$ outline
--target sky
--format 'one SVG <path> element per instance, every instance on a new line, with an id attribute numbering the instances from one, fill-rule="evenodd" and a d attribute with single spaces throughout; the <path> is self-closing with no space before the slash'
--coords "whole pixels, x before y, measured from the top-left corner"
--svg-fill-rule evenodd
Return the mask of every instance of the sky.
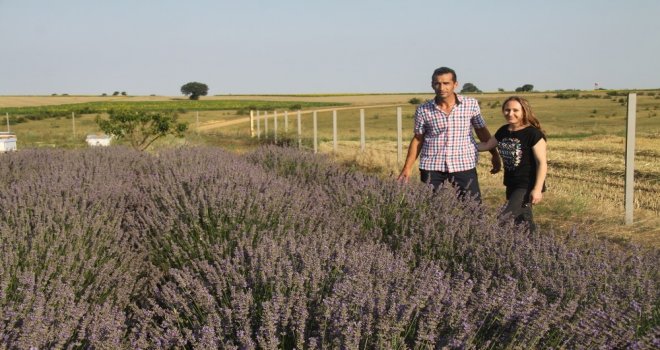
<path id="1" fill-rule="evenodd" d="M 535 90 L 582 89 L 625 89 L 660 88 L 660 0 L 454 0 L 231 0 L 0 0 L 0 95 L 100 94 L 118 91 L 133 95 L 181 95 L 180 87 L 188 82 L 196 81 L 209 85 L 209 95 L 243 94 L 407 93 L 432 92 L 430 84 L 433 69 L 444 66 L 456 69 L 459 87 L 468 82 L 485 91 L 510 90 L 531 83 Z"/>

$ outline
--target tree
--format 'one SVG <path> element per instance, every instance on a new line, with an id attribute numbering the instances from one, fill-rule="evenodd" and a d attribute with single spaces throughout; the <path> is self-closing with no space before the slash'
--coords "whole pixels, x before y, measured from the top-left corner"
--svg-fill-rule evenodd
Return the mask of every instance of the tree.
<path id="1" fill-rule="evenodd" d="M 208 92 L 208 86 L 205 84 L 197 82 L 189 82 L 181 87 L 181 93 L 187 96 L 190 95 L 188 99 L 194 100 L 198 100 L 200 96 L 206 96 Z"/>
<path id="2" fill-rule="evenodd" d="M 533 91 L 534 86 L 531 84 L 526 84 L 521 87 L 517 87 L 515 90 L 517 92 L 529 92 Z"/>
<path id="3" fill-rule="evenodd" d="M 183 133 L 187 130 L 188 126 L 186 123 L 178 123 L 176 114 L 163 114 L 154 112 L 150 112 L 130 110 L 109 110 L 109 119 L 102 119 L 98 116 L 96 121 L 102 131 L 107 134 L 115 137 L 119 139 L 126 139 L 135 149 L 144 150 L 150 146 L 156 140 L 167 135 L 173 135 L 177 137 L 183 137 Z"/>
<path id="4" fill-rule="evenodd" d="M 478 93 L 483 92 L 477 88 L 474 84 L 470 83 L 465 83 L 462 88 L 461 93 Z"/>

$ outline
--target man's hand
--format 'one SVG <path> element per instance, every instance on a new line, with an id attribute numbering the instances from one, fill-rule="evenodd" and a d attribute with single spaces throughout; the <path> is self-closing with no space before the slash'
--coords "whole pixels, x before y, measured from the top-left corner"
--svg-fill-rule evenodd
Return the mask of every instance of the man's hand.
<path id="1" fill-rule="evenodd" d="M 399 175 L 397 179 L 397 181 L 401 182 L 402 183 L 408 183 L 409 181 L 411 172 L 406 170 L 405 168 L 404 168 Z"/>
<path id="2" fill-rule="evenodd" d="M 474 129 L 477 136 L 481 142 L 486 142 L 490 143 L 490 147 L 486 148 L 486 150 L 490 148 L 490 152 L 492 156 L 492 160 L 491 161 L 492 165 L 491 174 L 498 173 L 501 169 L 501 161 L 496 147 L 496 140 L 491 135 L 486 126 L 482 128 L 476 128 Z"/>
<path id="3" fill-rule="evenodd" d="M 491 174 L 495 174 L 501 171 L 501 160 L 497 150 L 493 150 L 495 151 L 491 151 L 492 158 L 491 160 L 492 168 L 490 172 Z"/>
<path id="4" fill-rule="evenodd" d="M 412 172 L 412 168 L 415 162 L 421 151 L 422 146 L 424 138 L 424 136 L 420 134 L 415 134 L 410 143 L 404 165 L 397 179 L 400 182 L 404 183 L 408 183 Z"/>

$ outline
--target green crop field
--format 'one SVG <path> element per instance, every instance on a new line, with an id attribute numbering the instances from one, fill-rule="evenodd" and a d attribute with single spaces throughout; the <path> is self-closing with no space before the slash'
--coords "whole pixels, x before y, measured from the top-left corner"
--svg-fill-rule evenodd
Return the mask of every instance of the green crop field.
<path id="1" fill-rule="evenodd" d="M 80 115 L 98 113 L 106 113 L 113 109 L 129 109 L 143 111 L 172 112 L 201 111 L 236 110 L 262 109 L 266 110 L 279 109 L 295 109 L 326 106 L 334 104 L 319 102 L 299 102 L 277 101 L 239 100 L 174 100 L 170 101 L 155 101 L 121 102 L 114 101 L 106 102 L 88 102 L 71 104 L 19 107 L 8 107 L 0 108 L 0 114 L 11 114 L 10 123 L 19 123 L 29 120 L 36 120 L 56 117 L 69 116 L 72 112 Z"/>
<path id="2" fill-rule="evenodd" d="M 404 157 L 412 132 L 414 105 L 405 103 L 412 98 L 423 100 L 432 98 L 432 94 L 377 94 L 373 95 L 346 95 L 248 96 L 216 97 L 212 100 L 188 101 L 84 102 L 75 104 L 53 105 L 53 100 L 44 96 L 44 108 L 38 106 L 15 108 L 0 100 L 0 115 L 10 113 L 11 130 L 17 134 L 19 149 L 39 147 L 85 147 L 85 135 L 99 132 L 94 119 L 112 108 L 132 108 L 161 111 L 177 111 L 180 119 L 189 123 L 190 128 L 185 139 L 166 138 L 155 144 L 156 148 L 177 145 L 216 145 L 240 152 L 253 147 L 261 142 L 272 142 L 274 127 L 273 111 L 278 112 L 278 139 L 297 141 L 297 112 L 290 107 L 301 108 L 302 146 L 312 150 L 312 110 L 317 109 L 319 151 L 331 154 L 344 164 L 393 178 L 397 175 L 401 164 L 397 157 L 396 105 L 402 106 L 403 124 L 403 149 Z M 637 91 L 637 133 L 635 175 L 635 225 L 623 226 L 624 137 L 627 108 L 625 92 L 600 91 L 543 92 L 526 94 L 548 135 L 548 156 L 549 160 L 548 189 L 543 203 L 535 208 L 537 220 L 541 225 L 562 232 L 576 225 L 585 227 L 596 234 L 660 247 L 660 125 L 660 91 Z M 489 154 L 484 154 L 480 160 L 479 175 L 485 202 L 495 210 L 505 200 L 501 176 L 489 174 Z M 499 108 L 509 93 L 485 93 L 474 95 L 481 103 L 482 112 L 492 133 L 505 122 Z M 248 109 L 269 110 L 268 135 L 264 119 L 259 122 L 260 138 L 250 138 Z M 359 108 L 365 108 L 366 152 L 359 151 L 360 128 Z M 338 151 L 333 153 L 333 135 L 332 112 L 329 106 L 337 106 L 338 138 Z M 44 118 L 26 119 L 30 113 L 37 114 L 45 110 Z M 288 110 L 288 125 L 284 124 L 284 110 Z M 75 130 L 70 114 L 76 111 Z M 26 118 L 20 123 L 15 123 L 20 116 Z"/>

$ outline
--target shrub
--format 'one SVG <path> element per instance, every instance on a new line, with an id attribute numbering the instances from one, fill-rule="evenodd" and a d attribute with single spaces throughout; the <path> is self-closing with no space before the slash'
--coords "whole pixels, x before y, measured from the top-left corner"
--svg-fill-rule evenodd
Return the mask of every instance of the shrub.
<path id="1" fill-rule="evenodd" d="M 564 99 L 576 98 L 576 99 L 580 97 L 579 93 L 575 92 L 562 92 L 555 95 L 555 98 Z"/>
<path id="2" fill-rule="evenodd" d="M 658 252 L 631 245 L 617 246 L 579 231 L 529 233 L 526 229 L 498 219 L 475 202 L 458 200 L 449 187 L 434 194 L 424 183 L 400 184 L 336 166 L 326 158 L 287 148 L 263 147 L 242 157 L 211 148 L 182 148 L 151 155 L 124 148 L 77 150 L 28 150 L 5 155 L 0 172 L 0 227 L 4 241 L 0 248 L 0 281 L 3 345 L 9 348 L 532 348 L 653 348 L 658 330 Z"/>
<path id="3" fill-rule="evenodd" d="M 409 104 L 416 105 L 420 104 L 422 102 L 419 98 L 413 97 L 415 98 L 411 98 L 408 102 Z"/>
<path id="4" fill-rule="evenodd" d="M 462 88 L 460 92 L 463 93 L 481 93 L 482 91 L 476 87 L 477 86 L 472 83 L 465 83 Z"/>

